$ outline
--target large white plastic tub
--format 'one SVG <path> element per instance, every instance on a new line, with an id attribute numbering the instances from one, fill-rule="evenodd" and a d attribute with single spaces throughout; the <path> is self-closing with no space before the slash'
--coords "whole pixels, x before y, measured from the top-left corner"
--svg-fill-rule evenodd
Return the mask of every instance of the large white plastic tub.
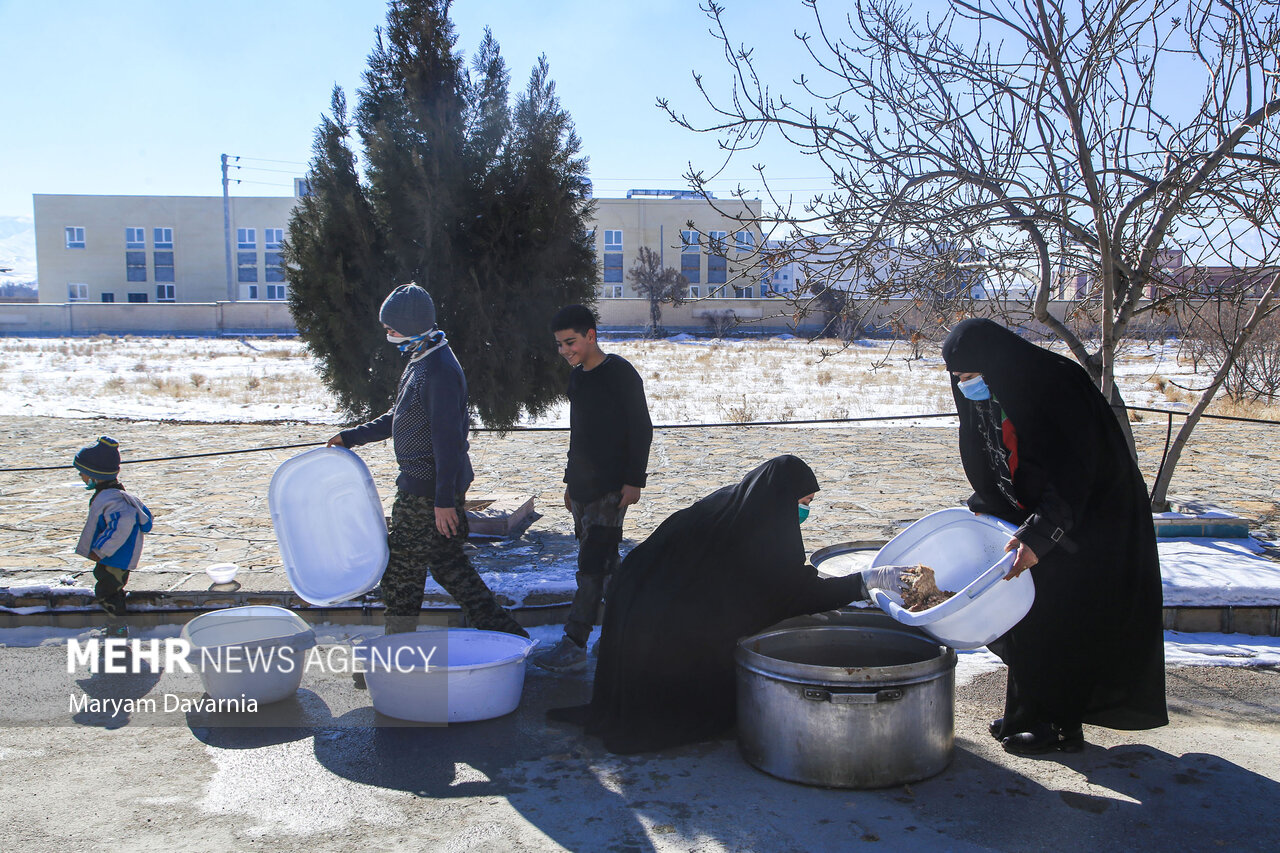
<path id="1" fill-rule="evenodd" d="M 297 614 L 284 608 L 266 605 L 251 605 L 210 612 L 196 617 L 184 626 L 180 635 L 192 646 L 188 661 L 199 668 L 205 692 L 213 699 L 252 699 L 263 705 L 293 696 L 299 688 L 305 666 L 306 651 L 315 645 L 315 633 Z"/>
<path id="2" fill-rule="evenodd" d="M 327 606 L 359 597 L 377 585 L 386 567 L 389 555 L 385 517 L 371 473 L 358 455 L 344 448 L 328 447 L 309 450 L 284 462 L 274 474 L 269 487 L 269 507 L 288 581 L 301 598 L 314 605 Z"/>
<path id="3" fill-rule="evenodd" d="M 941 642 L 958 650 L 985 646 L 1005 633 L 1025 616 L 1034 601 L 1035 589 L 1031 574 L 1026 572 L 1011 580 L 1003 581 L 1017 554 L 1003 550 L 1016 528 L 990 515 L 976 516 L 966 509 L 954 508 L 931 513 L 906 528 L 881 548 L 872 561 L 872 566 L 924 564 L 934 570 L 939 589 L 956 591 L 956 596 L 918 613 L 907 610 L 899 596 L 883 590 L 873 590 L 872 601 L 901 624 L 918 627 Z"/>
<path id="4" fill-rule="evenodd" d="M 364 644 L 358 654 L 367 670 L 366 683 L 372 704 L 378 712 L 399 719 L 428 723 L 454 723 L 487 719 L 508 714 L 520 704 L 525 672 L 525 660 L 536 645 L 535 641 L 507 633 L 469 629 L 442 629 L 421 632 L 386 635 Z"/>

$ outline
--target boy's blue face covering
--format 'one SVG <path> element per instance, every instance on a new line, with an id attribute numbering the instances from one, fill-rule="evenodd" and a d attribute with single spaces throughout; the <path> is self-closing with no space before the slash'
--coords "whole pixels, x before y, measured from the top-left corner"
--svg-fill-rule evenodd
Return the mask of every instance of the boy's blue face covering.
<path id="1" fill-rule="evenodd" d="M 810 510 L 809 506 L 803 504 L 799 504 L 798 507 L 799 523 L 802 524 L 806 521 L 810 514 Z"/>
<path id="2" fill-rule="evenodd" d="M 958 381 L 957 386 L 963 396 L 972 401 L 982 401 L 990 399 L 991 395 L 990 390 L 986 384 L 983 377 L 979 375 L 968 380 Z"/>
<path id="3" fill-rule="evenodd" d="M 84 490 L 89 491 L 93 491 L 97 486 L 97 481 L 90 479 L 84 486 Z"/>

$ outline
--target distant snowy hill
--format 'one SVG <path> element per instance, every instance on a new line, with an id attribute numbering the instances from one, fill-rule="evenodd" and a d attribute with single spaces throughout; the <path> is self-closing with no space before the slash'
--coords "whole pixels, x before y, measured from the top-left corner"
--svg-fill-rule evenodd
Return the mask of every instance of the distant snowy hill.
<path id="1" fill-rule="evenodd" d="M 34 223 L 32 217 L 12 216 L 0 216 L 0 269 L 11 268 L 9 272 L 0 273 L 0 284 L 36 282 L 37 274 Z"/>

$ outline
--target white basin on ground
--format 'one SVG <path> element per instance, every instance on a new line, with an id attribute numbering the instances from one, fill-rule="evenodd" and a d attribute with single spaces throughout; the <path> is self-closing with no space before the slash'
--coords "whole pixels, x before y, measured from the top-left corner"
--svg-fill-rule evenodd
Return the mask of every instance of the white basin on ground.
<path id="1" fill-rule="evenodd" d="M 411 721 L 440 724 L 484 720 L 514 712 L 521 698 L 525 672 L 525 660 L 537 642 L 512 634 L 474 629 L 438 629 L 421 632 L 394 634 L 376 638 L 356 648 L 363 663 L 369 695 L 375 709 L 385 715 Z"/>
<path id="2" fill-rule="evenodd" d="M 300 685 L 306 661 L 306 651 L 315 646 L 315 635 L 310 626 L 295 613 L 284 608 L 267 605 L 251 605 L 209 612 L 196 617 L 183 627 L 180 636 L 192 645 L 188 660 L 199 670 L 205 691 L 213 699 L 251 699 L 263 704 L 282 700 L 295 694 Z"/>

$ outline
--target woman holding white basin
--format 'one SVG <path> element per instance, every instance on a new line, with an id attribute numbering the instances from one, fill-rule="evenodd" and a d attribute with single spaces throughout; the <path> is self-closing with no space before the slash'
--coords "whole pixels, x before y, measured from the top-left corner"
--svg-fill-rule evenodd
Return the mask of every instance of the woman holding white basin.
<path id="1" fill-rule="evenodd" d="M 972 511 L 994 515 L 1019 527 L 1006 549 L 1018 551 L 1009 579 L 1030 570 L 1037 590 L 1031 610 L 1016 626 L 989 646 L 1009 666 L 1005 716 L 991 723 L 990 733 L 1012 753 L 1032 754 L 1083 749 L 1082 722 L 1117 729 L 1148 729 L 1166 724 L 1160 570 L 1146 486 L 1111 407 L 1081 366 L 1031 343 L 988 319 L 967 319 L 956 325 L 942 347 L 960 420 L 959 449 L 964 469 L 974 491 L 967 504 Z"/>

